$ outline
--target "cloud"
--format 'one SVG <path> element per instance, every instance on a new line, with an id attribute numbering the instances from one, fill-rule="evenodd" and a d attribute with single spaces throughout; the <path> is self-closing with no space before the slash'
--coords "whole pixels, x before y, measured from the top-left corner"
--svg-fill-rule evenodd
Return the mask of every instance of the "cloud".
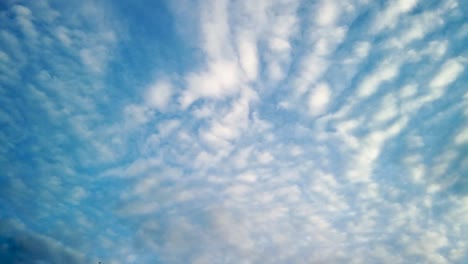
<path id="1" fill-rule="evenodd" d="M 255 39 L 244 34 L 241 38 L 240 36 L 238 42 L 239 58 L 242 69 L 246 75 L 248 80 L 254 80 L 257 78 L 259 65 L 258 58 L 258 53 Z"/>
<path id="2" fill-rule="evenodd" d="M 215 149 L 221 149 L 228 146 L 239 137 L 240 137 L 242 132 L 246 130 L 249 126 L 250 121 L 249 114 L 249 98 L 241 98 L 233 102 L 231 108 L 210 123 L 208 128 L 200 131 L 200 137 Z"/>
<path id="3" fill-rule="evenodd" d="M 172 92 L 173 89 L 170 83 L 164 81 L 160 81 L 152 85 L 148 88 L 147 93 L 145 97 L 146 102 L 149 106 L 157 109 L 161 111 L 165 110 L 165 109 L 169 103 L 173 90 Z"/>
<path id="4" fill-rule="evenodd" d="M 31 21 L 33 17 L 30 9 L 24 6 L 20 5 L 16 5 L 12 7 L 13 12 L 15 12 L 18 25 L 20 26 L 23 32 L 30 40 L 34 40 L 37 36 L 38 34 L 32 21 Z"/>
<path id="5" fill-rule="evenodd" d="M 391 94 L 387 94 L 383 99 L 382 102 L 382 106 L 378 112 L 374 115 L 374 120 L 378 122 L 385 122 L 397 117 L 398 113 L 397 104 L 397 100 L 395 96 Z"/>
<path id="6" fill-rule="evenodd" d="M 316 86 L 316 88 L 312 90 L 309 96 L 309 109 L 312 115 L 316 115 L 322 113 L 326 108 L 330 100 L 331 94 L 331 92 L 329 86 L 325 83 L 321 83 Z"/>
<path id="7" fill-rule="evenodd" d="M 83 63 L 85 65 L 89 67 L 91 71 L 99 73 L 103 71 L 103 67 L 104 57 L 106 50 L 104 46 L 96 46 L 98 47 L 88 48 L 82 49 L 80 52 L 80 56 Z"/>
<path id="8" fill-rule="evenodd" d="M 336 5 L 333 1 L 322 1 L 321 5 L 317 12 L 316 19 L 316 23 L 321 26 L 326 26 L 333 25 L 338 17 L 339 17 L 339 10 Z"/>
<path id="9" fill-rule="evenodd" d="M 135 122 L 138 124 L 143 124 L 148 122 L 151 118 L 151 116 L 155 113 L 152 109 L 147 107 L 143 105 L 131 105 L 125 106 L 124 113 L 127 117 L 126 119 L 130 121 L 131 122 Z"/>
<path id="10" fill-rule="evenodd" d="M 368 97 L 374 94 L 378 89 L 381 84 L 387 81 L 390 81 L 397 76 L 399 68 L 397 64 L 386 62 L 382 62 L 374 72 L 363 80 L 357 91 L 357 95 L 362 98 Z"/>
<path id="11" fill-rule="evenodd" d="M 463 65 L 458 62 L 457 59 L 451 59 L 447 61 L 441 66 L 440 72 L 438 72 L 429 84 L 430 88 L 435 89 L 439 89 L 444 87 L 455 81 L 460 74 L 462 73 L 464 69 Z"/>
<path id="12" fill-rule="evenodd" d="M 468 143 L 468 127 L 465 127 L 460 130 L 462 131 L 459 131 L 454 140 L 456 144 L 458 144 L 459 145 Z"/>
<path id="13" fill-rule="evenodd" d="M 432 231 L 427 231 L 421 235 L 420 239 L 417 243 L 410 245 L 407 250 L 411 255 L 417 255 L 421 256 L 427 260 L 429 260 L 434 263 L 447 263 L 447 260 L 441 255 L 437 251 L 441 248 L 448 246 L 448 241 L 444 234 Z M 427 243 L 427 241 L 431 241 L 431 243 Z"/>
<path id="14" fill-rule="evenodd" d="M 466 145 L 467 96 L 461 84 L 466 77 L 462 17 L 464 7 L 452 1 L 432 5 L 418 1 L 400 1 L 378 4 L 367 1 L 321 1 L 314 3 L 292 0 L 252 1 L 197 1 L 179 0 L 169 3 L 134 4 L 131 9 L 124 3 L 74 2 L 54 6 L 43 0 L 20 5 L 6 4 L 0 15 L 0 69 L 0 124 L 0 162 L 5 180 L 0 187 L 0 204 L 5 220 L 0 225 L 0 258 L 7 262 L 94 263 L 345 263 L 404 263 L 408 262 L 465 263 L 467 259 L 465 236 L 467 225 L 466 181 L 462 176 L 468 165 L 464 152 Z"/>
<path id="15" fill-rule="evenodd" d="M 427 12 L 415 17 L 408 21 L 408 27 L 404 27 L 403 31 L 398 38 L 394 39 L 390 41 L 394 46 L 400 48 L 404 47 L 414 41 L 422 39 L 430 32 L 436 28 L 443 25 L 444 22 L 438 12 Z"/>
<path id="16" fill-rule="evenodd" d="M 226 96 L 232 95 L 238 91 L 240 85 L 239 70 L 236 64 L 230 61 L 214 61 L 208 67 L 208 69 L 199 73 L 191 73 L 186 78 L 188 88 L 182 95 L 180 99 L 181 108 L 185 109 L 198 99 L 201 98 L 206 98 L 221 99 Z"/>
<path id="17" fill-rule="evenodd" d="M 258 155 L 258 159 L 260 163 L 265 164 L 267 164 L 274 160 L 274 157 L 268 152 L 263 152 Z"/>
<path id="18" fill-rule="evenodd" d="M 399 0 L 388 4 L 385 10 L 384 10 L 376 17 L 374 25 L 374 31 L 379 32 L 388 28 L 392 29 L 398 24 L 400 16 L 410 11 L 417 6 L 418 2 L 417 0 L 411 0 L 407 1 L 403 0 Z"/>
<path id="19" fill-rule="evenodd" d="M 41 262 L 54 263 L 86 263 L 87 261 L 84 255 L 80 252 L 78 252 L 56 240 L 52 238 L 27 229 L 23 223 L 17 220 L 8 219 L 10 220 L 2 220 L 0 231 L 0 238 L 2 242 L 2 247 L 0 250 L 0 259 L 9 263 L 13 263 L 32 262 L 37 263 Z"/>
<path id="20" fill-rule="evenodd" d="M 367 137 L 363 138 L 363 141 L 358 150 L 357 155 L 355 155 L 353 159 L 353 163 L 350 169 L 347 174 L 348 178 L 352 181 L 368 181 L 372 175 L 373 166 L 374 161 L 378 158 L 382 151 L 382 148 L 387 140 L 399 134 L 406 125 L 408 121 L 404 118 L 396 121 L 389 126 L 385 130 L 379 131 L 372 131 Z"/>
<path id="21" fill-rule="evenodd" d="M 80 203 L 81 201 L 82 200 L 88 196 L 87 191 L 82 187 L 78 187 L 80 186 L 76 187 L 72 190 L 71 199 L 72 197 L 72 202 L 76 204 Z"/>
<path id="22" fill-rule="evenodd" d="M 203 42 L 202 40 L 201 46 L 206 53 L 209 59 L 214 60 L 225 58 L 226 50 L 227 48 L 228 54 L 232 51 L 232 47 L 230 44 L 228 37 L 230 30 L 228 22 L 229 13 L 228 12 L 228 1 L 224 0 L 220 1 L 212 2 L 205 5 L 201 8 L 201 27 Z"/>
<path id="23" fill-rule="evenodd" d="M 267 50 L 263 52 L 263 56 L 266 63 L 265 67 L 270 81 L 276 82 L 284 78 L 290 62 L 291 50 L 291 40 L 297 30 L 298 23 L 298 19 L 296 15 L 296 11 L 298 7 L 298 1 L 291 1 L 279 6 L 273 5 L 267 6 L 270 7 L 266 10 L 269 15 L 266 22 L 267 23 L 265 31 L 266 36 Z M 273 12 L 268 12 L 270 10 Z"/>

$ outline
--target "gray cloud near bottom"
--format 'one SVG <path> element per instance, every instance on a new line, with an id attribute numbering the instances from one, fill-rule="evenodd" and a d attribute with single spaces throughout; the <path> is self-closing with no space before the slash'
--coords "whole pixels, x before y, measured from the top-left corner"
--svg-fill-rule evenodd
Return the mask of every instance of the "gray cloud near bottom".
<path id="1" fill-rule="evenodd" d="M 15 264 L 26 263 L 47 263 L 54 264 L 65 263 L 74 264 L 87 263 L 84 255 L 64 245 L 60 242 L 52 238 L 27 229 L 23 223 L 17 220 L 11 219 L 0 220 L 0 263 L 7 263 Z"/>

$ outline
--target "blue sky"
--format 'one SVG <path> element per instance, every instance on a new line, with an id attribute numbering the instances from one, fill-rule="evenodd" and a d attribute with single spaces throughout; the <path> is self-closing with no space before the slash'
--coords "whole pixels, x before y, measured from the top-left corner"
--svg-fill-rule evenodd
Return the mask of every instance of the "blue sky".
<path id="1" fill-rule="evenodd" d="M 468 263 L 468 35 L 468 2 L 460 0 L 433 1 L 411 0 L 379 1 L 357 0 L 299 1 L 295 0 L 117 1 L 24 1 L 8 0 L 0 2 L 0 263 L 206 263 Z"/>

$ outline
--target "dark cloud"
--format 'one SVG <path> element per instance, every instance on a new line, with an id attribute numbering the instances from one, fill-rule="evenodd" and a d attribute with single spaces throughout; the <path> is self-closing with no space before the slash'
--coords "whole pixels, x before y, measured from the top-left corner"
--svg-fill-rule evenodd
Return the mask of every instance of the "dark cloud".
<path id="1" fill-rule="evenodd" d="M 66 263 L 73 264 L 86 263 L 84 255 L 77 252 L 58 241 L 52 238 L 27 229 L 22 223 L 16 220 L 4 220 L 0 222 L 0 263 L 7 263 L 17 264 L 24 263 L 49 263 L 53 264 Z"/>

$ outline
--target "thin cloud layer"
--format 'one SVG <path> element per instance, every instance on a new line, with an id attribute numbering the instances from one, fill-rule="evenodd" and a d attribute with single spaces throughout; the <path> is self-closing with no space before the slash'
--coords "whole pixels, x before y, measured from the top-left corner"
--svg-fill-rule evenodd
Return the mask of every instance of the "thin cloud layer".
<path id="1" fill-rule="evenodd" d="M 74 1 L 67 3 L 43 0 L 29 3 L 7 1 L 0 10 L 0 123 L 0 162 L 1 166 L 0 205 L 0 261 L 11 263 L 291 263 L 466 263 L 468 259 L 468 154 L 468 94 L 464 86 L 467 79 L 467 49 L 466 6 L 460 1 L 397 1 L 393 2 L 272 0 L 266 1 L 224 1 L 112 2 Z"/>

